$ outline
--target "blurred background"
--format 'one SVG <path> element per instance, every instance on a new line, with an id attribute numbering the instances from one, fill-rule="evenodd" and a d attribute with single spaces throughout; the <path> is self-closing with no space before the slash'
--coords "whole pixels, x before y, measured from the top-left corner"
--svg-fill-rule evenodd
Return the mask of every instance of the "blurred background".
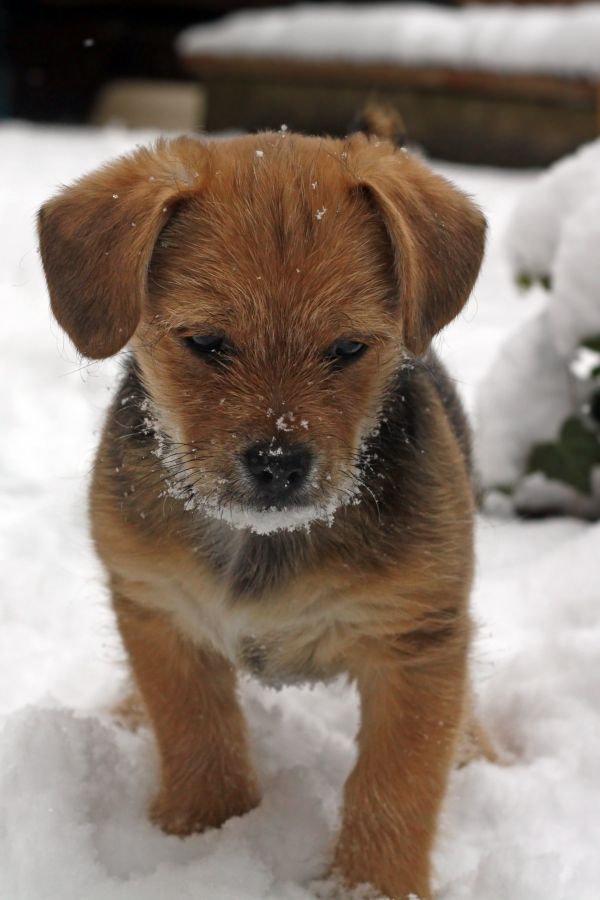
<path id="1" fill-rule="evenodd" d="M 411 140 L 436 157 L 453 161 L 526 167 L 546 165 L 597 136 L 600 129 L 600 36 L 597 4 L 569 8 L 568 2 L 529 7 L 487 4 L 313 4 L 299 8 L 285 2 L 238 3 L 233 0 L 108 0 L 11 0 L 0 13 L 0 116 L 36 122 L 111 124 L 167 130 L 221 130 L 288 126 L 309 132 L 346 133 L 358 109 L 369 99 L 384 99 L 402 112 Z"/>

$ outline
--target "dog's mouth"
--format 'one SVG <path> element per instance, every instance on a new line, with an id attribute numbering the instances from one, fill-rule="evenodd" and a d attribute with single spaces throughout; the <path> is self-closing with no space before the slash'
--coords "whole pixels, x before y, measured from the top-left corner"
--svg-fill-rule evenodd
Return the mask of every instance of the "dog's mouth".
<path id="1" fill-rule="evenodd" d="M 179 475 L 169 479 L 167 492 L 171 496 L 183 502 L 185 508 L 188 512 L 200 514 L 238 530 L 248 530 L 257 534 L 264 535 L 285 531 L 307 530 L 314 524 L 319 523 L 331 525 L 338 509 L 348 502 L 348 492 L 344 493 L 331 492 L 329 496 L 318 500 L 300 496 L 296 499 L 268 506 L 258 503 L 227 489 L 214 492 L 204 491 Z"/>
<path id="2" fill-rule="evenodd" d="M 245 530 L 262 535 L 285 531 L 309 530 L 313 524 L 331 525 L 339 509 L 352 501 L 356 502 L 356 491 L 347 486 L 337 490 L 332 486 L 326 492 L 316 485 L 312 485 L 288 497 L 269 504 L 251 491 L 246 490 L 234 480 L 218 478 L 218 487 L 212 490 L 200 481 L 189 477 L 189 473 L 180 471 L 170 473 L 167 491 L 169 495 L 181 501 L 188 512 L 198 514 L 238 530 Z"/>
<path id="3" fill-rule="evenodd" d="M 239 457 L 233 477 L 223 485 L 222 491 L 214 504 L 210 502 L 202 504 L 203 510 L 213 518 L 217 518 L 234 528 L 265 535 L 276 532 L 306 530 L 316 523 L 331 525 L 339 509 L 349 503 L 357 501 L 358 485 L 356 478 L 341 476 L 335 477 L 313 449 L 303 445 L 279 445 L 272 441 L 267 445 L 255 445 Z"/>
<path id="4" fill-rule="evenodd" d="M 229 470 L 217 474 L 200 461 L 203 455 L 194 449 L 181 452 L 173 447 L 189 445 L 174 444 L 167 431 L 159 426 L 158 421 L 147 418 L 146 425 L 154 434 L 156 445 L 154 452 L 167 472 L 165 494 L 183 503 L 184 509 L 240 530 L 246 530 L 263 535 L 284 531 L 308 530 L 315 523 L 331 525 L 339 509 L 358 500 L 360 480 L 351 472 L 336 478 L 319 459 L 313 449 L 301 444 L 280 446 L 275 441 L 252 445 L 233 460 Z"/>

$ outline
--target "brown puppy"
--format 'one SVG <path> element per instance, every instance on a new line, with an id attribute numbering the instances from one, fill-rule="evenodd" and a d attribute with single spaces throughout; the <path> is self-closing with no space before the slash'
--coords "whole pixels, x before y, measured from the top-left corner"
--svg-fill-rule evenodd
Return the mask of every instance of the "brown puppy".
<path id="1" fill-rule="evenodd" d="M 347 785 L 333 868 L 347 885 L 369 882 L 393 898 L 430 897 L 430 854 L 438 813 L 466 714 L 473 508 L 467 431 L 459 403 L 428 346 L 432 337 L 463 308 L 480 266 L 485 220 L 467 198 L 404 151 L 358 134 L 345 141 L 269 133 L 219 143 L 182 138 L 137 151 L 84 178 L 44 206 L 40 214 L 41 250 L 55 315 L 83 355 L 98 359 L 113 355 L 129 342 L 132 352 L 123 383 L 109 414 L 96 463 L 91 500 L 94 539 L 109 576 L 118 624 L 160 747 L 163 780 L 151 815 L 166 831 L 182 835 L 216 825 L 257 805 L 259 797 L 236 693 L 236 667 L 276 684 L 348 674 L 358 682 L 362 711 L 358 760 Z"/>

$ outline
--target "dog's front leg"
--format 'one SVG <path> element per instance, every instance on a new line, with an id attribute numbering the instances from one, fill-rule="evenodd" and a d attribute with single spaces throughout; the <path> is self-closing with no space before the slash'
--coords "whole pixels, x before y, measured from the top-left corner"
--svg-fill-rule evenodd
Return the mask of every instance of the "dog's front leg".
<path id="1" fill-rule="evenodd" d="M 151 817 L 165 832 L 182 835 L 220 825 L 229 818 L 249 811 L 259 803 L 259 792 L 249 758 L 245 725 L 235 694 L 235 674 L 230 664 L 215 651 L 200 648 L 181 636 L 167 617 L 144 608 L 118 594 L 113 599 L 121 634 L 131 662 L 135 678 L 155 730 L 161 762 L 161 788 L 151 810 Z"/>
<path id="2" fill-rule="evenodd" d="M 334 860 L 334 869 L 343 882 L 350 885 L 369 883 L 394 900 L 403 900 L 414 895 L 423 900 L 431 898 L 430 857 L 440 807 L 453 760 L 462 717 L 465 690 L 466 648 L 453 646 L 428 663 L 406 665 L 392 662 L 386 648 L 382 648 L 380 665 L 376 660 L 358 674 L 362 720 L 358 738 L 359 752 L 357 763 L 345 786 L 342 825 Z"/>

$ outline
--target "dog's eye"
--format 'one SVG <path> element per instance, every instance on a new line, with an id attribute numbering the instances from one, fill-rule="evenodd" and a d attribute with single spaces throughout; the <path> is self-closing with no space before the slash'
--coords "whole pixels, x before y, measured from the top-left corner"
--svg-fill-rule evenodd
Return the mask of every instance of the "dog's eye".
<path id="1" fill-rule="evenodd" d="M 355 361 L 363 355 L 367 348 L 367 345 L 361 342 L 350 340 L 342 339 L 335 342 L 330 348 L 328 352 L 328 357 L 337 367 L 341 367 Z"/>
<path id="2" fill-rule="evenodd" d="M 204 335 L 195 335 L 184 338 L 186 345 L 195 353 L 204 357 L 211 358 L 224 355 L 232 350 L 232 347 L 228 344 L 223 336 L 218 334 L 206 334 Z"/>

